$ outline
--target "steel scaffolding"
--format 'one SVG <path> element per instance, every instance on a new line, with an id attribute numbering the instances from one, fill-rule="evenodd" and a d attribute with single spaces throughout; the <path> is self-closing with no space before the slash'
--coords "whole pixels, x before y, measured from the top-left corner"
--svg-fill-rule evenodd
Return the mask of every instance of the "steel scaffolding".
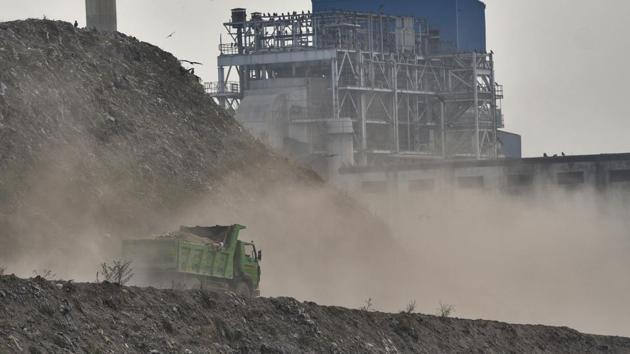
<path id="1" fill-rule="evenodd" d="M 253 13 L 249 20 L 242 9 L 234 9 L 232 21 L 225 24 L 232 41 L 220 44 L 219 81 L 209 92 L 224 108 L 237 109 L 239 99 L 246 97 L 251 82 L 284 78 L 310 78 L 327 80 L 330 105 L 324 105 L 299 124 L 310 124 L 313 130 L 321 129 L 321 121 L 347 119 L 352 121 L 355 161 L 360 165 L 376 164 L 383 159 L 400 158 L 493 159 L 498 157 L 497 129 L 504 127 L 500 104 L 503 95 L 501 86 L 495 83 L 493 53 L 475 53 L 441 54 L 439 33 L 430 30 L 423 19 L 351 12 L 271 14 Z M 239 78 L 239 84 L 230 86 L 228 81 L 235 72 Z"/>

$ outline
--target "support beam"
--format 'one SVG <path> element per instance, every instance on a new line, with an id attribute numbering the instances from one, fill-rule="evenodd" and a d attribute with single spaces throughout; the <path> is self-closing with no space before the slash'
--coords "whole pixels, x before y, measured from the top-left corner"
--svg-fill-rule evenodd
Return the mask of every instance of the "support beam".
<path id="1" fill-rule="evenodd" d="M 495 81 L 494 72 L 494 67 L 493 54 L 492 51 L 489 55 L 489 60 L 492 65 L 490 71 L 489 84 L 492 94 L 492 98 L 490 102 L 491 115 L 493 124 L 492 140 L 493 148 L 493 158 L 497 159 L 499 154 L 498 137 L 497 104 L 497 89 Z"/>
<path id="2" fill-rule="evenodd" d="M 224 67 L 219 66 L 218 69 L 218 96 L 219 104 L 222 108 L 227 109 L 226 101 L 225 96 L 225 87 L 226 89 L 225 74 Z"/>
<path id="3" fill-rule="evenodd" d="M 368 104 L 367 97 L 368 93 L 363 91 L 359 93 L 360 97 L 360 133 L 361 135 L 360 140 L 359 163 L 362 166 L 367 166 L 367 114 Z M 365 61 L 363 55 L 359 55 L 359 71 L 360 79 L 359 79 L 361 87 L 365 87 L 366 83 Z"/>
<path id="4" fill-rule="evenodd" d="M 244 55 L 220 55 L 218 58 L 218 62 L 219 66 L 267 65 L 272 64 L 297 63 L 319 61 L 326 61 L 337 57 L 337 49 L 324 49 L 322 50 L 312 50 L 289 52 L 291 51 L 268 53 L 263 53 Z"/>
<path id="5" fill-rule="evenodd" d="M 475 147 L 475 155 L 477 160 L 481 160 L 480 132 L 479 120 L 480 116 L 479 105 L 479 96 L 477 79 L 477 66 L 478 68 L 477 59 L 477 53 L 473 51 L 472 55 L 473 75 L 473 89 L 474 101 L 475 127 L 474 131 L 475 133 L 474 139 Z"/>
<path id="6" fill-rule="evenodd" d="M 440 100 L 440 114 L 441 136 L 441 150 L 442 156 L 445 160 L 447 156 L 447 155 L 446 146 L 447 148 L 446 141 L 446 136 L 445 115 L 445 102 L 442 100 Z"/>
<path id="7" fill-rule="evenodd" d="M 337 56 L 331 60 L 331 83 L 332 103 L 333 119 L 340 119 L 339 110 L 338 84 L 338 75 Z"/>
<path id="8" fill-rule="evenodd" d="M 393 132 L 393 149 L 396 153 L 400 152 L 399 126 L 399 122 L 398 115 L 399 117 L 398 96 L 398 83 L 397 76 L 398 69 L 396 63 L 393 63 L 391 68 L 392 76 L 392 86 L 393 92 L 392 101 L 392 110 Z"/>

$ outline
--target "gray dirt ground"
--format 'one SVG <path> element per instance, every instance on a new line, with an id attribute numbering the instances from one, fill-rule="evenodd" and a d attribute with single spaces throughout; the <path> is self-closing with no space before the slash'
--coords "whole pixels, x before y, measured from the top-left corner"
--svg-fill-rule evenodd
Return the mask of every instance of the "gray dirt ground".
<path id="1" fill-rule="evenodd" d="M 490 321 L 453 319 L 414 314 L 393 314 L 320 306 L 314 303 L 302 303 L 289 298 L 266 298 L 244 299 L 232 293 L 144 289 L 131 287 L 122 288 L 112 284 L 78 284 L 66 282 L 50 282 L 40 278 L 24 280 L 11 276 L 2 276 L 0 280 L 0 352 L 63 353 L 321 353 L 630 353 L 630 339 L 588 335 L 566 328 L 526 325 L 514 325 Z"/>

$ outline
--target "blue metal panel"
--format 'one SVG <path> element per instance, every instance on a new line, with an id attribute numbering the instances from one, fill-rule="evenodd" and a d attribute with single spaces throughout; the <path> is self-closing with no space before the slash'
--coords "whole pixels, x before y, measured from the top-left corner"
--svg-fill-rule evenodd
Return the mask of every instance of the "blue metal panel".
<path id="1" fill-rule="evenodd" d="M 474 51 L 476 50 L 485 52 L 486 48 L 485 8 L 485 4 L 475 0 L 458 0 L 458 7 L 457 11 L 458 17 L 457 21 L 458 25 L 457 36 L 458 34 L 457 49 L 465 51 Z"/>
<path id="2" fill-rule="evenodd" d="M 497 133 L 497 137 L 501 144 L 501 151 L 502 155 L 506 158 L 516 158 L 518 159 L 522 158 L 521 144 L 521 136 L 517 134 L 499 130 Z"/>
<path id="3" fill-rule="evenodd" d="M 474 51 L 486 52 L 485 29 L 485 4 L 477 0 L 312 0 L 313 9 L 314 13 L 336 10 L 341 10 L 361 12 L 382 13 L 387 15 L 402 16 L 412 16 L 426 19 L 430 27 L 440 30 L 442 48 L 447 52 Z"/>

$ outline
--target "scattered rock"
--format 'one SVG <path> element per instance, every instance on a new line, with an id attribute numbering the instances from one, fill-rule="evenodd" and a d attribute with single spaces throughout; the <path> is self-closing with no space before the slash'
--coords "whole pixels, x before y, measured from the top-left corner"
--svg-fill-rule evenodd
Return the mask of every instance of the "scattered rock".
<path id="1" fill-rule="evenodd" d="M 265 298 L 241 299 L 238 306 L 234 306 L 234 294 L 218 292 L 165 290 L 134 288 L 127 289 L 135 295 L 122 298 L 115 309 L 101 304 L 110 297 L 108 284 L 91 284 L 73 283 L 74 292 L 61 294 L 53 284 L 37 281 L 40 293 L 27 292 L 18 298 L 4 298 L 0 311 L 0 339 L 0 353 L 27 350 L 32 353 L 45 352 L 58 352 L 219 353 L 317 353 L 321 352 L 336 353 L 453 353 L 470 352 L 523 353 L 545 352 L 550 353 L 584 353 L 599 352 L 630 353 L 630 339 L 626 338 L 585 335 L 565 327 L 514 325 L 490 321 L 450 319 L 447 323 L 442 318 L 417 314 L 392 314 L 319 306 L 313 303 L 301 303 L 289 298 Z M 69 304 L 80 304 L 82 312 L 72 311 L 73 325 L 53 320 L 47 314 L 31 309 L 41 303 L 61 303 L 62 312 L 69 311 Z M 0 292 L 10 293 L 33 288 L 35 281 L 3 276 L 0 280 Z M 29 330 L 15 331 L 22 323 L 29 323 Z M 177 303 L 177 316 L 167 317 L 174 312 L 172 303 Z M 206 302 L 211 297 L 215 305 L 209 309 Z"/>

